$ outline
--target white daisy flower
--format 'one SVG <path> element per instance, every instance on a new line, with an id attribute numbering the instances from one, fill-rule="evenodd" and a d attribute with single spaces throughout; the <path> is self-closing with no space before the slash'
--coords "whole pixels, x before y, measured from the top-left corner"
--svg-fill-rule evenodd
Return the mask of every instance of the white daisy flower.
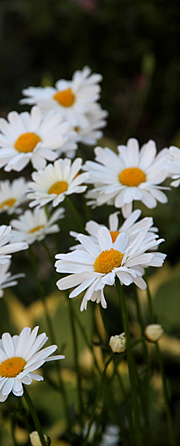
<path id="1" fill-rule="evenodd" d="M 169 176 L 171 176 L 173 180 L 176 180 L 172 182 L 171 181 L 171 186 L 176 187 L 178 187 L 180 183 L 180 149 L 174 146 L 171 146 L 169 149 L 170 154 L 169 171 Z"/>
<path id="2" fill-rule="evenodd" d="M 0 213 L 6 211 L 9 215 L 14 213 L 18 213 L 22 211 L 21 210 L 19 206 L 26 201 L 27 201 L 27 194 L 26 196 L 27 188 L 27 184 L 24 178 L 22 177 L 23 178 L 15 179 L 11 184 L 9 180 L 5 180 L 0 182 Z"/>
<path id="3" fill-rule="evenodd" d="M 168 189 L 159 185 L 168 177 L 168 170 L 167 166 L 169 158 L 169 153 L 168 149 L 163 149 L 157 154 L 155 142 L 151 140 L 147 143 L 139 150 L 138 140 L 134 139 L 129 139 L 127 146 L 118 146 L 118 155 L 108 148 L 95 147 L 96 162 L 86 161 L 85 168 L 90 174 L 88 183 L 94 184 L 95 188 L 87 193 L 87 197 L 92 200 L 88 203 L 98 207 L 106 203 L 110 204 L 114 204 L 116 208 L 121 208 L 124 217 L 127 217 L 132 211 L 132 204 L 134 200 L 142 201 L 144 205 L 149 208 L 153 208 L 157 205 L 157 201 L 163 203 L 167 203 L 167 196 L 159 189 Z"/>
<path id="4" fill-rule="evenodd" d="M 60 204 L 64 200 L 66 195 L 70 195 L 74 193 L 81 193 L 85 191 L 87 186 L 81 184 L 86 181 L 89 175 L 88 173 L 84 173 L 80 174 L 79 172 L 82 167 L 82 159 L 78 158 L 71 162 L 68 158 L 56 160 L 54 164 L 49 164 L 44 170 L 40 170 L 37 172 L 33 172 L 32 176 L 33 182 L 30 182 L 29 185 L 30 192 L 27 198 L 35 200 L 30 203 L 30 207 L 36 206 L 40 207 L 45 205 L 51 202 L 54 207 Z"/>
<path id="5" fill-rule="evenodd" d="M 86 128 L 76 126 L 74 129 L 77 133 L 77 142 L 80 142 L 87 145 L 95 145 L 100 138 L 102 138 L 103 134 L 101 130 L 102 128 L 106 126 L 106 122 L 105 118 L 107 117 L 107 111 L 101 109 L 100 105 L 99 104 L 95 104 L 93 109 L 91 113 L 87 113 L 86 116 L 89 122 L 89 124 Z"/>
<path id="6" fill-rule="evenodd" d="M 79 126 L 84 128 L 89 126 L 89 122 L 86 113 L 90 113 L 94 106 L 94 104 L 99 98 L 100 88 L 99 83 L 102 79 L 101 74 L 91 74 L 89 67 L 84 67 L 82 71 L 75 71 L 71 81 L 63 80 L 58 80 L 55 85 L 55 87 L 30 87 L 23 90 L 23 94 L 28 97 L 21 100 L 20 103 L 37 104 L 42 107 L 43 111 L 52 110 L 58 111 L 59 114 L 69 122 L 72 127 Z"/>
<path id="7" fill-rule="evenodd" d="M 13 235 L 11 228 L 11 226 L 1 225 L 0 228 L 0 264 L 9 262 L 12 253 L 20 251 L 28 248 L 28 244 L 25 242 L 14 242 Z"/>
<path id="8" fill-rule="evenodd" d="M 44 117 L 40 108 L 36 106 L 32 108 L 31 113 L 25 112 L 19 114 L 15 111 L 8 114 L 8 118 L 9 122 L 2 118 L 0 120 L 0 129 L 2 133 L 0 136 L 0 167 L 5 166 L 5 170 L 9 172 L 12 170 L 21 171 L 30 161 L 35 169 L 40 169 L 44 168 L 46 164 L 46 160 L 53 161 L 58 157 L 58 149 L 63 149 L 64 144 L 67 144 L 68 133 L 69 131 L 72 138 L 72 132 L 68 123 L 63 121 L 60 115 L 50 110 Z"/>
<path id="9" fill-rule="evenodd" d="M 153 227 L 153 218 L 149 217 L 144 218 L 138 222 L 137 221 L 141 214 L 141 210 L 136 210 L 131 213 L 128 217 L 123 223 L 122 225 L 119 224 L 119 220 L 118 215 L 119 217 L 120 212 L 115 212 L 109 216 L 109 229 L 111 236 L 113 244 L 120 232 L 127 232 L 129 236 L 131 241 L 134 239 L 144 226 L 144 222 L 149 221 L 149 230 L 147 233 L 147 237 L 151 236 L 151 232 L 153 231 L 153 237 L 156 237 L 154 233 L 158 231 L 156 227 Z M 97 234 L 101 227 L 107 227 L 104 225 L 102 225 L 92 220 L 85 224 L 85 229 L 95 243 L 98 243 Z M 69 234 L 77 239 L 78 233 L 71 231 Z M 75 249 L 80 247 L 82 250 L 82 245 L 78 244 L 73 247 Z"/>
<path id="10" fill-rule="evenodd" d="M 12 220 L 11 222 L 13 238 L 19 241 L 27 241 L 28 244 L 32 244 L 36 241 L 40 241 L 44 239 L 46 235 L 58 232 L 60 231 L 58 224 L 53 224 L 58 220 L 63 218 L 64 214 L 64 209 L 62 208 L 54 212 L 48 220 L 48 218 L 46 213 L 44 209 L 35 209 L 34 211 L 28 210 L 22 215 L 17 219 Z"/>
<path id="11" fill-rule="evenodd" d="M 148 266 L 161 266 L 166 256 L 162 253 L 150 252 L 146 252 L 159 244 L 162 240 L 157 241 L 153 233 L 151 238 L 146 239 L 147 233 L 150 227 L 150 222 L 146 221 L 140 232 L 131 243 L 128 233 L 120 233 L 113 244 L 111 235 L 107 228 L 103 227 L 97 232 L 98 243 L 94 243 L 90 237 L 82 234 L 78 234 L 78 240 L 82 245 L 82 249 L 78 249 L 68 254 L 57 254 L 56 257 L 57 260 L 55 264 L 57 272 L 71 274 L 57 281 L 57 285 L 60 290 L 68 289 L 74 287 L 76 288 L 69 295 L 70 298 L 77 296 L 82 292 L 86 290 L 81 306 L 81 311 L 87 308 L 87 302 L 90 300 L 101 304 L 104 309 L 107 305 L 103 291 L 105 285 L 114 285 L 116 275 L 121 283 L 128 286 L 133 282 L 142 289 L 146 289 L 146 284 L 142 277 L 144 273 L 144 268 Z"/>
<path id="12" fill-rule="evenodd" d="M 21 277 L 24 277 L 24 274 L 17 274 L 12 276 L 10 272 L 8 271 L 10 266 L 10 262 L 8 262 L 4 264 L 0 264 L 0 299 L 3 295 L 3 290 L 6 288 L 8 288 L 16 285 L 17 283 L 17 279 Z"/>
<path id="13" fill-rule="evenodd" d="M 11 391 L 14 395 L 19 397 L 23 395 L 23 384 L 30 385 L 33 379 L 37 381 L 42 381 L 43 377 L 33 372 L 38 369 L 47 361 L 63 359 L 65 356 L 60 355 L 49 357 L 57 348 L 56 344 L 40 350 L 44 345 L 48 339 L 45 333 L 37 335 L 39 327 L 35 327 L 32 331 L 29 327 L 25 327 L 21 332 L 19 336 L 18 335 L 12 336 L 8 333 L 3 333 L 2 338 L 0 341 L 0 401 L 3 402 L 7 399 Z"/>

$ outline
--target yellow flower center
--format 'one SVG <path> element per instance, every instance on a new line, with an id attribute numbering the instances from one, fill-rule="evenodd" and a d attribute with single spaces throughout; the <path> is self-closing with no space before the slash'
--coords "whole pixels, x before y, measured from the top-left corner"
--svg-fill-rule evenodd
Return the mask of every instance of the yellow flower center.
<path id="1" fill-rule="evenodd" d="M 14 145 L 15 149 L 19 152 L 24 153 L 32 152 L 37 145 L 41 140 L 41 138 L 36 134 L 32 132 L 26 132 L 28 133 L 21 134 L 17 139 Z"/>
<path id="2" fill-rule="evenodd" d="M 40 225 L 38 226 L 37 226 L 28 231 L 28 233 L 33 233 L 37 231 L 38 231 L 44 227 L 44 225 Z"/>
<path id="3" fill-rule="evenodd" d="M 26 364 L 26 361 L 21 357 L 13 357 L 3 361 L 0 365 L 0 376 L 2 377 L 11 378 L 15 377 L 20 373 L 22 372 Z"/>
<path id="4" fill-rule="evenodd" d="M 119 234 L 119 231 L 110 231 L 110 233 L 112 240 L 113 244 L 115 242 Z"/>
<path id="5" fill-rule="evenodd" d="M 72 88 L 68 88 L 62 91 L 59 91 L 53 95 L 53 99 L 55 99 L 61 106 L 66 107 L 70 107 L 74 104 L 75 100 L 75 96 L 71 89 Z"/>
<path id="6" fill-rule="evenodd" d="M 0 204 L 0 210 L 3 210 L 4 208 L 4 207 L 8 206 L 6 207 L 11 207 L 15 204 L 16 200 L 17 199 L 11 198 L 10 198 L 6 200 L 1 203 Z"/>
<path id="7" fill-rule="evenodd" d="M 54 194 L 58 195 L 66 191 L 68 187 L 68 183 L 65 181 L 60 181 L 55 183 L 49 188 L 49 189 L 48 193 L 50 194 Z"/>
<path id="8" fill-rule="evenodd" d="M 124 171 L 123 169 L 119 175 L 119 182 L 126 186 L 133 187 L 135 187 L 142 183 L 146 181 L 146 176 L 144 172 L 139 168 L 137 167 L 132 167 L 130 168 L 125 168 Z"/>
<path id="9" fill-rule="evenodd" d="M 110 272 L 115 268 L 120 267 L 124 256 L 121 252 L 112 248 L 110 250 L 106 250 L 101 252 L 101 253 L 96 259 L 94 264 L 94 268 L 96 272 L 104 274 L 108 274 Z"/>

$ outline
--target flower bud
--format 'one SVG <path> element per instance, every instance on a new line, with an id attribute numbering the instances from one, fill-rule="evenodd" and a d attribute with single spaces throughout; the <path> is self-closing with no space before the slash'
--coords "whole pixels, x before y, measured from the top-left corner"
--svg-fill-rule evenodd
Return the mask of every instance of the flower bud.
<path id="1" fill-rule="evenodd" d="M 37 431 L 33 431 L 32 433 L 31 431 L 30 437 L 30 441 L 32 446 L 42 446 L 42 445 L 39 435 Z M 50 445 L 50 439 L 45 435 L 44 434 L 44 438 L 47 445 Z"/>
<path id="2" fill-rule="evenodd" d="M 126 349 L 126 344 L 125 333 L 121 333 L 123 334 L 112 336 L 110 338 L 109 344 L 111 348 L 111 350 L 115 353 L 121 353 L 125 351 Z"/>
<path id="3" fill-rule="evenodd" d="M 163 333 L 163 329 L 161 325 L 159 324 L 151 324 L 147 326 L 146 325 L 145 331 L 145 335 L 148 341 L 154 343 L 152 342 L 157 342 L 159 340 Z"/>

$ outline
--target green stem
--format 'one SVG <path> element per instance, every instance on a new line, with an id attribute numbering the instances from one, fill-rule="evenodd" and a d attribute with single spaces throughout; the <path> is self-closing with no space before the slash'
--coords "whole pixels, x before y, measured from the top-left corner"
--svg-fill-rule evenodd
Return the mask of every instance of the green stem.
<path id="1" fill-rule="evenodd" d="M 163 363 L 160 350 L 158 344 L 158 342 L 156 342 L 156 348 L 159 364 L 160 369 L 162 378 L 163 390 L 164 399 L 166 414 L 168 427 L 169 429 L 169 434 L 171 445 L 172 446 L 176 446 L 176 442 L 173 427 L 172 419 L 169 406 L 169 401 L 166 378 L 164 371 Z M 149 306 L 150 313 L 151 317 L 151 323 L 155 322 L 154 321 L 154 316 L 151 293 L 148 286 L 147 275 L 145 273 L 145 277 L 147 285 L 147 295 Z"/>
<path id="2" fill-rule="evenodd" d="M 83 194 L 83 200 L 84 210 L 86 221 L 86 222 L 92 219 L 92 214 L 91 209 L 87 204 L 86 198 L 85 198 Z"/>
<path id="3" fill-rule="evenodd" d="M 27 431 L 27 432 L 31 432 L 30 420 L 29 422 L 27 411 L 25 407 L 24 408 L 23 400 L 24 399 L 20 398 L 18 400 L 18 407 L 20 415 L 23 420 L 23 422 Z"/>
<path id="4" fill-rule="evenodd" d="M 128 397 L 126 393 L 126 391 L 122 380 L 121 375 L 117 368 L 117 365 L 114 360 L 115 370 L 121 390 L 124 397 L 125 407 L 126 405 L 126 411 L 129 423 L 130 429 L 130 430 L 133 436 L 134 425 L 133 427 L 133 420 L 131 406 L 129 402 Z"/>
<path id="5" fill-rule="evenodd" d="M 127 434 L 127 430 L 126 430 L 124 417 L 119 416 L 119 405 L 116 400 L 116 392 L 113 386 L 115 376 L 117 371 L 116 368 L 116 359 L 114 354 L 114 368 L 113 372 L 110 377 L 108 375 L 107 378 L 108 382 L 107 383 L 108 397 L 108 401 L 111 401 L 111 405 L 108 404 L 107 408 L 102 407 L 104 412 L 104 409 L 107 414 L 107 410 L 112 412 L 116 425 L 120 427 L 120 430 L 122 438 L 122 442 L 123 446 L 130 446 L 129 440 Z M 122 353 L 119 358 L 119 363 L 124 358 L 124 354 Z M 126 403 L 126 398 L 125 400 L 125 405 Z"/>
<path id="6" fill-rule="evenodd" d="M 141 388 L 143 384 L 139 378 L 138 374 L 137 373 L 137 378 L 139 387 L 143 410 L 144 417 L 145 419 L 146 441 L 147 444 L 150 444 L 151 440 L 151 436 L 149 426 L 149 418 L 148 409 L 149 405 L 148 401 L 149 397 L 149 372 L 148 351 L 147 346 L 145 341 L 144 328 L 144 324 L 141 309 L 138 298 L 136 286 L 134 284 L 134 293 L 138 319 L 141 330 L 142 339 L 143 353 L 144 361 L 147 366 L 146 368 L 144 382 L 144 388 Z"/>
<path id="7" fill-rule="evenodd" d="M 44 240 L 42 240 L 41 243 L 46 252 L 51 263 L 54 269 L 55 260 L 55 257 L 53 257 L 49 249 Z"/>
<path id="8" fill-rule="evenodd" d="M 137 446 L 142 446 L 142 442 L 140 422 L 138 402 L 137 400 L 136 385 L 136 379 L 135 381 L 136 374 L 134 360 L 131 348 L 131 343 L 129 327 L 128 313 L 127 312 L 126 304 L 122 287 L 120 284 L 119 280 L 116 276 L 116 284 L 117 292 L 119 296 L 120 300 L 122 316 L 123 320 L 125 336 L 126 340 L 127 358 L 129 371 L 129 375 L 131 387 L 132 397 L 132 402 L 134 414 L 135 427 L 136 443 Z"/>
<path id="9" fill-rule="evenodd" d="M 38 416 L 31 399 L 28 392 L 26 388 L 24 388 L 24 396 L 27 404 L 29 408 L 29 410 L 33 419 L 35 427 L 39 435 L 41 443 L 42 446 L 47 446 L 46 441 L 45 441 L 41 426 Z"/>
<path id="10" fill-rule="evenodd" d="M 170 441 L 172 446 L 176 446 L 176 442 L 173 428 L 172 419 L 169 407 L 169 399 L 167 385 L 166 379 L 164 371 L 163 363 L 160 350 L 159 347 L 158 342 L 156 342 L 156 348 L 158 359 L 162 377 L 163 389 L 163 391 L 165 406 L 166 413 L 169 430 Z"/>
<path id="11" fill-rule="evenodd" d="M 140 306 L 137 293 L 137 289 L 135 285 L 134 286 L 134 292 L 136 307 L 138 320 L 141 330 L 142 337 L 144 337 L 144 324 L 142 315 Z M 146 349 L 147 351 L 147 346 Z M 145 345 L 146 347 L 146 344 Z"/>
<path id="12" fill-rule="evenodd" d="M 104 385 L 104 381 L 106 377 L 106 371 L 108 366 L 113 359 L 114 358 L 114 354 L 112 354 L 107 361 L 105 365 L 104 369 L 102 373 L 101 379 L 99 387 L 97 394 L 96 400 L 93 408 L 89 423 L 87 432 L 85 437 L 84 440 L 83 446 L 87 446 L 88 442 L 88 440 L 91 428 L 96 417 L 96 411 L 102 391 L 103 385 Z"/>
<path id="13" fill-rule="evenodd" d="M 100 372 L 101 372 L 96 358 L 94 354 L 93 347 L 89 341 L 85 331 L 84 327 L 81 323 L 81 322 L 78 317 L 72 306 L 72 308 L 73 314 L 78 326 L 85 341 L 88 348 L 91 352 L 93 357 L 94 363 L 95 366 L 99 373 Z"/>
<path id="14" fill-rule="evenodd" d="M 152 299 L 148 283 L 147 272 L 146 270 L 145 272 L 145 279 L 147 286 L 146 290 L 147 294 L 148 303 L 149 307 L 151 322 L 152 324 L 154 321 L 154 313 L 153 308 Z"/>
<path id="15" fill-rule="evenodd" d="M 15 418 L 13 414 L 11 413 L 10 412 L 11 424 L 11 431 L 13 443 L 14 446 L 18 446 L 18 444 L 15 437 Z"/>
<path id="16" fill-rule="evenodd" d="M 84 225 L 82 223 L 80 216 L 71 200 L 70 200 L 66 195 L 65 200 L 67 204 L 70 209 L 71 212 L 76 225 L 76 227 L 78 231 L 78 232 L 83 233 L 84 233 Z"/>
<path id="17" fill-rule="evenodd" d="M 4 328 L 3 330 L 2 325 L 0 321 L 0 338 L 4 332 Z M 0 312 L 1 312 L 1 311 L 0 310 Z"/>
<path id="18" fill-rule="evenodd" d="M 33 270 L 35 275 L 39 291 L 39 295 L 43 304 L 45 314 L 48 327 L 52 343 L 55 344 L 55 337 L 53 328 L 50 317 L 49 316 L 48 310 L 44 293 L 44 290 L 40 279 L 38 273 L 38 269 L 36 264 L 36 260 L 31 246 L 29 246 L 29 255 L 32 267 Z"/>
<path id="19" fill-rule="evenodd" d="M 81 391 L 81 378 L 79 366 L 78 361 L 78 348 L 77 337 L 75 327 L 73 310 L 72 309 L 72 305 L 71 301 L 68 296 L 69 310 L 71 324 L 72 336 L 73 343 L 74 357 L 75 367 L 77 375 L 77 386 L 78 396 L 79 406 L 80 422 L 83 427 L 83 420 L 82 422 L 83 412 L 82 394 Z"/>
<path id="20" fill-rule="evenodd" d="M 48 310 L 44 293 L 43 287 L 38 274 L 38 268 L 37 270 L 36 260 L 32 249 L 30 245 L 29 250 L 29 255 L 31 263 L 36 279 L 39 291 L 39 295 L 41 299 L 43 305 L 47 323 L 48 328 L 50 335 L 51 340 L 53 344 L 57 345 L 54 331 L 49 314 Z M 67 420 L 69 430 L 71 429 L 71 425 L 68 406 L 68 402 L 63 380 L 61 376 L 61 367 L 59 363 L 59 362 L 55 364 L 55 365 L 57 372 L 59 387 L 62 395 L 64 406 L 64 408 Z"/>

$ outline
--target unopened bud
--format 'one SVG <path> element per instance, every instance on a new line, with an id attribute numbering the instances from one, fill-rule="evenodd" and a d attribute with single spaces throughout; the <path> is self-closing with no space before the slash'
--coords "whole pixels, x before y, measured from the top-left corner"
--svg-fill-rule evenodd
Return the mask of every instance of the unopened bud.
<path id="1" fill-rule="evenodd" d="M 110 338 L 109 344 L 111 348 L 111 350 L 115 353 L 121 353 L 125 351 L 126 349 L 126 344 L 125 333 L 121 333 L 123 334 L 112 336 Z"/>
<path id="2" fill-rule="evenodd" d="M 42 443 L 40 439 L 39 435 L 37 431 L 33 431 L 30 435 L 30 441 L 32 446 L 42 446 Z M 50 444 L 50 440 L 48 436 L 44 435 L 44 439 L 46 443 L 49 446 Z"/>
<path id="3" fill-rule="evenodd" d="M 147 326 L 146 325 L 145 331 L 145 335 L 148 341 L 153 342 L 157 342 L 159 340 L 163 333 L 163 329 L 161 325 L 159 324 L 151 324 Z"/>

